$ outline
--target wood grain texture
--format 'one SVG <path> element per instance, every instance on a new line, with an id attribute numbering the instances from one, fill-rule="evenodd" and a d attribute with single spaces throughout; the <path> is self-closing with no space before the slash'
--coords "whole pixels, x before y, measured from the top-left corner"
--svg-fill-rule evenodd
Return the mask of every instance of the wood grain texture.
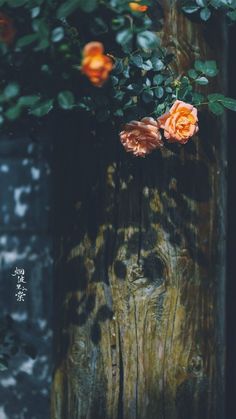
<path id="1" fill-rule="evenodd" d="M 55 168 L 57 187 L 57 220 L 55 294 L 55 338 L 56 362 L 52 395 L 52 419 L 224 419 L 224 382 L 221 374 L 224 369 L 223 315 L 224 267 L 224 181 L 225 161 L 223 124 L 205 114 L 201 118 L 199 136 L 183 147 L 172 145 L 143 159 L 136 159 L 122 151 L 114 126 L 104 137 L 104 126 L 98 127 L 96 137 L 94 122 L 84 115 L 80 120 L 70 115 L 58 127 L 57 144 L 55 148 L 58 163 Z M 219 57 L 224 60 L 224 31 L 214 23 L 207 34 L 204 25 L 193 23 L 178 11 L 177 2 L 164 1 L 157 7 L 162 7 L 165 17 L 163 40 L 177 55 L 175 66 L 181 74 L 196 57 Z"/>

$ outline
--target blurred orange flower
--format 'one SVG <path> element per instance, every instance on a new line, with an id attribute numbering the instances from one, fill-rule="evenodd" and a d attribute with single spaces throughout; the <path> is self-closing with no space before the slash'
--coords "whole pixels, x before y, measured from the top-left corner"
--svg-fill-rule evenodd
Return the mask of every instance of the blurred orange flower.
<path id="1" fill-rule="evenodd" d="M 197 109 L 191 105 L 177 99 L 168 112 L 158 118 L 158 121 L 160 128 L 164 129 L 164 135 L 166 139 L 170 142 L 177 142 L 181 144 L 185 144 L 194 134 L 198 132 L 198 124 Z"/>
<path id="2" fill-rule="evenodd" d="M 142 5 L 138 4 L 135 2 L 131 2 L 129 3 L 129 7 L 130 7 L 132 11 L 137 12 L 146 12 L 148 8 L 148 6 L 146 5 Z"/>
<path id="3" fill-rule="evenodd" d="M 0 41 L 5 43 L 9 45 L 10 44 L 11 44 L 14 39 L 16 31 L 13 25 L 12 19 L 11 19 L 6 15 L 4 13 L 0 12 Z"/>
<path id="4" fill-rule="evenodd" d="M 104 49 L 103 45 L 99 42 L 90 42 L 84 47 L 83 52 L 82 68 L 81 69 L 82 73 L 86 75 L 94 86 L 101 87 L 108 78 L 110 73 L 113 68 L 113 63 L 111 58 L 104 54 Z"/>

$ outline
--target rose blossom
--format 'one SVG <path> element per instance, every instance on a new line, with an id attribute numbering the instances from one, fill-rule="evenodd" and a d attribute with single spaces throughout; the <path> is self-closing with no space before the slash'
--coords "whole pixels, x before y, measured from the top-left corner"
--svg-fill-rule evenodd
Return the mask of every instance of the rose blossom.
<path id="1" fill-rule="evenodd" d="M 110 72 L 113 68 L 113 63 L 110 57 L 104 54 L 104 49 L 103 45 L 99 42 L 90 42 L 84 47 L 83 51 L 83 55 L 82 66 L 81 71 L 88 77 L 92 84 L 97 87 L 101 87 L 108 78 Z"/>
<path id="2" fill-rule="evenodd" d="M 136 156 L 145 157 L 145 155 L 150 153 L 154 149 L 162 147 L 163 143 L 161 139 L 161 135 L 159 130 L 157 121 L 150 117 L 146 117 L 138 121 L 132 121 L 126 124 L 122 132 L 120 132 L 120 139 L 122 144 L 127 152 L 131 152 Z"/>
<path id="3" fill-rule="evenodd" d="M 198 132 L 198 124 L 197 109 L 191 105 L 177 99 L 168 112 L 158 118 L 159 126 L 164 129 L 164 135 L 166 139 L 170 142 L 177 142 L 181 144 L 185 144 L 194 134 Z"/>
<path id="4" fill-rule="evenodd" d="M 140 5 L 135 2 L 130 2 L 129 5 L 130 9 L 135 12 L 140 12 L 142 13 L 147 11 L 148 7 L 147 5 Z M 136 0 L 139 1 L 141 0 Z"/>

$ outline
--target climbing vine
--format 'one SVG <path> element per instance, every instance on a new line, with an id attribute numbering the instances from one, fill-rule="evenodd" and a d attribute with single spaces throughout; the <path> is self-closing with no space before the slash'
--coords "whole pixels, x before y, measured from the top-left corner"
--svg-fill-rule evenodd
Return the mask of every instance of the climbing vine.
<path id="1" fill-rule="evenodd" d="M 193 14 L 197 13 L 203 21 L 207 21 L 214 13 L 219 12 L 223 13 L 230 21 L 236 21 L 236 0 L 194 0 L 192 1 L 183 1 L 182 9 L 185 13 L 189 14 Z"/>
<path id="2" fill-rule="evenodd" d="M 186 74 L 177 74 L 173 69 L 174 56 L 162 45 L 159 35 L 163 22 L 162 10 L 148 0 L 138 0 L 131 2 L 124 0 L 31 0 L 0 0 L 0 53 L 1 59 L 0 78 L 1 82 L 0 99 L 0 124 L 9 123 L 25 115 L 36 117 L 41 117 L 59 108 L 67 112 L 72 110 L 76 112 L 87 111 L 100 123 L 112 123 L 120 134 L 121 141 L 127 151 L 131 151 L 138 156 L 144 156 L 155 148 L 163 146 L 165 140 L 183 144 L 198 131 L 197 109 L 205 106 L 216 115 L 221 115 L 225 108 L 236 111 L 236 100 L 226 97 L 220 93 L 204 94 L 204 89 L 219 72 L 215 61 L 209 60 L 205 61 L 197 60 Z M 197 1 L 182 5 L 185 13 L 200 12 L 201 18 L 205 20 L 209 17 L 212 9 L 227 9 L 227 17 L 234 19 L 236 1 Z"/>

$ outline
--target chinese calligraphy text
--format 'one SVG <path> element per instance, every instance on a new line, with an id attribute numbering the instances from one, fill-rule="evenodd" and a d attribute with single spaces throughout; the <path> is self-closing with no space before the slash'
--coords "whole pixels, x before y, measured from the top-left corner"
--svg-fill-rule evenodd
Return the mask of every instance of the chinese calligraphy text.
<path id="1" fill-rule="evenodd" d="M 27 291 L 25 277 L 25 270 L 22 268 L 18 268 L 16 267 L 14 271 L 11 275 L 15 277 L 16 277 L 17 282 L 16 285 L 16 292 L 15 296 L 17 297 L 17 301 L 21 302 L 24 301 L 25 301 L 26 291 Z"/>

